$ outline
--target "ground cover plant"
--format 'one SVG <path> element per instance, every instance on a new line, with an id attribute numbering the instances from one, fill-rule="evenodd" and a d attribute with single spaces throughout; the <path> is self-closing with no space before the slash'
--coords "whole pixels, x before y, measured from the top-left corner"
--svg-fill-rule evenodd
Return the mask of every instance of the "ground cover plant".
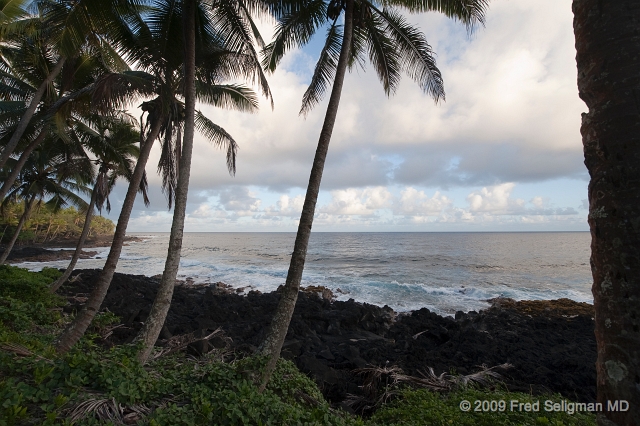
<path id="1" fill-rule="evenodd" d="M 108 311 L 99 313 L 92 327 L 79 344 L 63 356 L 56 356 L 51 344 L 57 332 L 70 321 L 70 317 L 61 312 L 66 300 L 49 292 L 48 287 L 61 273 L 49 268 L 36 273 L 9 266 L 0 266 L 0 425 L 106 425 L 128 424 L 151 425 L 409 425 L 596 425 L 592 415 L 536 412 L 465 413 L 458 408 L 461 400 L 519 400 L 523 402 L 546 398 L 499 391 L 488 391 L 470 388 L 446 394 L 407 388 L 392 389 L 395 396 L 369 417 L 365 418 L 334 409 L 326 402 L 317 385 L 288 361 L 280 360 L 272 379 L 263 393 L 259 392 L 259 381 L 266 362 L 264 357 L 235 358 L 233 354 L 218 350 L 197 359 L 180 351 L 156 358 L 143 365 L 137 359 L 138 346 L 126 345 L 107 348 L 101 345 L 102 339 L 120 319 Z M 559 396 L 551 396 L 547 399 L 560 400 Z"/>

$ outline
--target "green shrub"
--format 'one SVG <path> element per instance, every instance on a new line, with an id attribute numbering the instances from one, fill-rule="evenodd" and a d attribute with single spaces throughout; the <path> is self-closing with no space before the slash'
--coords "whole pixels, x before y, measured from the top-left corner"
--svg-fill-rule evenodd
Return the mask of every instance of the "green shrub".
<path id="1" fill-rule="evenodd" d="M 514 393 L 503 391 L 481 391 L 474 388 L 443 395 L 425 390 L 411 390 L 407 389 L 402 392 L 401 398 L 383 407 L 374 414 L 370 420 L 372 425 L 376 425 L 465 426 L 584 426 L 596 425 L 594 414 L 577 413 L 571 414 L 563 412 L 547 412 L 544 408 L 544 401 L 548 399 L 558 402 L 565 399 L 561 395 L 539 396 L 533 396 L 521 393 Z M 474 411 L 476 407 L 475 401 L 492 401 L 505 401 L 504 410 L 491 411 L 491 406 L 484 412 L 478 412 Z M 528 411 L 511 410 L 510 400 L 517 400 L 523 403 L 532 403 L 538 400 L 540 405 L 538 412 Z M 467 412 L 461 410 L 460 405 L 462 401 L 469 401 L 471 405 L 471 410 Z"/>
<path id="2" fill-rule="evenodd" d="M 31 272 L 25 269 L 7 265 L 0 265 L 0 298 L 9 297 L 20 300 L 24 302 L 43 303 L 48 303 L 54 300 L 48 291 L 48 286 L 62 274 L 57 269 L 49 268 L 45 268 L 39 272 Z"/>
<path id="3" fill-rule="evenodd" d="M 9 266 L 0 266 L 0 344 L 6 345 L 0 351 L 0 426 L 24 424 L 51 425 L 68 425 L 72 414 L 83 414 L 75 425 L 111 425 L 105 410 L 97 409 L 98 405 L 124 407 L 126 413 L 143 410 L 145 414 L 138 419 L 139 425 L 354 425 L 497 426 L 516 425 L 583 426 L 596 425 L 593 415 L 538 412 L 461 412 L 459 405 L 462 400 L 495 400 L 531 402 L 531 396 L 500 391 L 487 392 L 471 389 L 444 395 L 421 390 L 403 390 L 398 399 L 383 407 L 367 420 L 331 409 L 315 383 L 288 361 L 280 360 L 266 390 L 260 394 L 258 387 L 266 359 L 262 357 L 249 357 L 230 364 L 210 361 L 206 358 L 195 360 L 179 353 L 162 357 L 143 366 L 136 360 L 137 346 L 125 345 L 104 350 L 94 342 L 101 332 L 120 320 L 109 311 L 98 314 L 88 334 L 66 355 L 57 357 L 50 343 L 64 325 L 57 310 L 64 300 L 48 292 L 48 285 L 61 274 L 52 268 L 36 273 Z M 558 395 L 548 399 L 561 400 Z"/>
<path id="4" fill-rule="evenodd" d="M 16 341 L 22 343 L 27 342 L 34 326 L 42 327 L 51 326 L 60 320 L 59 308 L 64 304 L 64 300 L 60 297 L 49 292 L 48 286 L 62 274 L 57 269 L 45 268 L 40 272 L 31 272 L 25 269 L 0 264 L 0 341 Z"/>

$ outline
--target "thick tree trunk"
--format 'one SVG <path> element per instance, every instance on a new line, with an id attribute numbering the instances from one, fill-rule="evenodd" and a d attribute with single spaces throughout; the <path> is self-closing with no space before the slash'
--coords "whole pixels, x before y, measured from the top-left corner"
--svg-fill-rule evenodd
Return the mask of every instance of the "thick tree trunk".
<path id="1" fill-rule="evenodd" d="M 45 92 L 47 87 L 57 76 L 60 72 L 65 62 L 65 58 L 60 58 L 57 63 L 46 78 L 41 84 L 35 93 L 27 109 L 21 118 L 16 130 L 0 155 L 0 167 L 3 167 L 6 162 L 13 152 L 18 144 L 33 116 Z"/>
<path id="2" fill-rule="evenodd" d="M 62 276 L 49 287 L 49 292 L 56 292 L 61 285 L 67 280 L 73 271 L 82 251 L 84 244 L 89 233 L 91 223 L 94 213 L 94 209 L 96 202 L 98 188 L 96 184 L 93 189 L 89 206 L 85 218 L 85 220 L 81 234 L 72 258 L 68 266 Z"/>
<path id="3" fill-rule="evenodd" d="M 46 136 L 48 127 L 46 125 L 38 135 L 25 149 L 21 154 L 17 162 L 12 169 L 11 172 L 0 188 L 0 200 L 4 200 L 11 187 L 14 183 L 32 152 L 42 143 Z"/>
<path id="4" fill-rule="evenodd" d="M 603 404 L 604 411 L 598 414 L 598 425 L 640 425 L 640 30 L 640 3 L 636 0 L 573 0 L 573 6 L 576 43 L 579 93 L 589 108 L 588 114 L 583 114 L 581 131 L 583 139 L 585 162 L 591 178 L 589 185 L 589 222 L 592 238 L 591 268 L 594 281 L 592 290 L 595 308 L 595 332 L 598 349 L 596 366 L 597 376 L 598 402 Z M 607 409 L 609 403 L 622 400 L 628 402 L 628 411 Z"/>
<path id="5" fill-rule="evenodd" d="M 141 149 L 123 204 L 116 227 L 111 247 L 104 267 L 94 286 L 93 290 L 85 304 L 74 320 L 57 339 L 54 343 L 56 350 L 59 354 L 65 353 L 82 337 L 100 308 L 109 287 L 119 259 L 126 234 L 126 229 L 140 184 L 142 180 L 151 148 L 160 131 L 162 125 L 162 121 L 159 117 L 154 123 L 146 140 Z"/>
<path id="6" fill-rule="evenodd" d="M 353 0 L 347 0 L 345 18 L 344 34 L 334 82 L 311 172 L 289 268 L 286 281 L 280 295 L 280 300 L 261 349 L 262 354 L 266 355 L 270 358 L 262 380 L 261 391 L 265 388 L 275 367 L 291 321 L 297 299 L 304 267 L 310 235 L 326 157 L 334 125 L 336 120 L 341 93 L 348 64 L 348 59 L 352 36 L 353 22 Z"/>
<path id="7" fill-rule="evenodd" d="M 14 233 L 5 250 L 0 257 L 0 264 L 4 264 L 12 249 L 26 221 L 27 221 L 32 209 L 35 198 L 34 194 L 25 204 L 25 209 L 19 221 L 16 229 Z"/>
<path id="8" fill-rule="evenodd" d="M 185 118 L 182 151 L 180 157 L 173 218 L 167 257 L 161 282 L 149 315 L 146 320 L 136 340 L 142 342 L 142 347 L 137 358 L 143 363 L 147 361 L 163 326 L 171 303 L 180 260 L 190 174 L 195 126 L 195 20 L 196 0 L 185 0 L 183 8 L 183 18 L 185 62 L 184 68 L 185 72 Z"/>

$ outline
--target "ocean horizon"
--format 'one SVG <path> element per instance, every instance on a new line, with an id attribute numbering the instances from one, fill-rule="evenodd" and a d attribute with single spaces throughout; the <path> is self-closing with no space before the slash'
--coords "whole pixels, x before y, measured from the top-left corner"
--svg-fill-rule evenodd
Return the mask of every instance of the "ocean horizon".
<path id="1" fill-rule="evenodd" d="M 590 236 L 589 231 L 509 232 L 312 232 L 303 276 L 302 285 L 324 286 L 332 290 L 339 300 L 354 300 L 382 306 L 387 305 L 397 311 L 409 311 L 425 307 L 442 315 L 454 315 L 456 311 L 480 310 L 489 306 L 488 300 L 497 297 L 508 297 L 518 300 L 546 300 L 562 298 L 591 303 Z M 241 294 L 254 290 L 265 292 L 274 290 L 285 281 L 296 232 L 185 232 L 178 279 L 191 279 L 197 284 L 223 282 L 237 288 Z M 123 248 L 117 272 L 152 276 L 162 273 L 168 245 L 169 232 L 133 232 L 128 234 L 142 239 L 138 242 L 131 242 Z M 76 268 L 101 268 L 108 253 L 109 247 L 86 249 L 98 252 L 93 258 L 80 260 Z M 27 262 L 18 265 L 34 270 L 46 267 L 65 268 L 67 261 Z"/>

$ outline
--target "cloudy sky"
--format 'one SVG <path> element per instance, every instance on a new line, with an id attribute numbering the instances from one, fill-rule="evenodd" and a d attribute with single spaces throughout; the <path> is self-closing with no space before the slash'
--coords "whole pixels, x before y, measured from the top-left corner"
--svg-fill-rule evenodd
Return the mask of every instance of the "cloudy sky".
<path id="1" fill-rule="evenodd" d="M 314 231 L 537 231 L 588 230 L 586 205 L 588 177 L 583 161 L 580 131 L 580 113 L 586 110 L 577 93 L 571 0 L 492 0 L 485 27 L 469 37 L 464 27 L 437 14 L 414 15 L 409 19 L 421 28 L 437 55 L 437 63 L 445 80 L 446 102 L 434 103 L 410 78 L 404 78 L 394 96 L 386 97 L 372 67 L 354 70 L 346 77 L 339 113 L 327 159 L 314 226 Z M 295 231 L 326 105 L 326 99 L 305 118 L 298 116 L 301 99 L 311 76 L 321 40 L 316 38 L 304 49 L 291 53 L 270 80 L 276 107 L 272 111 L 265 100 L 258 114 L 245 114 L 202 107 L 207 116 L 230 132 L 239 144 L 237 174 L 231 178 L 226 170 L 224 153 L 197 135 L 185 231 Z M 166 199 L 159 189 L 160 179 L 155 172 L 160 150 L 153 152 L 147 169 L 152 190 L 152 206 L 146 210 L 138 199 L 129 227 L 130 232 L 170 231 L 171 213 L 166 210 Z M 114 213 L 123 199 L 125 187 L 120 187 L 113 195 Z M 269 24 L 263 23 L 264 32 L 270 32 Z"/>

